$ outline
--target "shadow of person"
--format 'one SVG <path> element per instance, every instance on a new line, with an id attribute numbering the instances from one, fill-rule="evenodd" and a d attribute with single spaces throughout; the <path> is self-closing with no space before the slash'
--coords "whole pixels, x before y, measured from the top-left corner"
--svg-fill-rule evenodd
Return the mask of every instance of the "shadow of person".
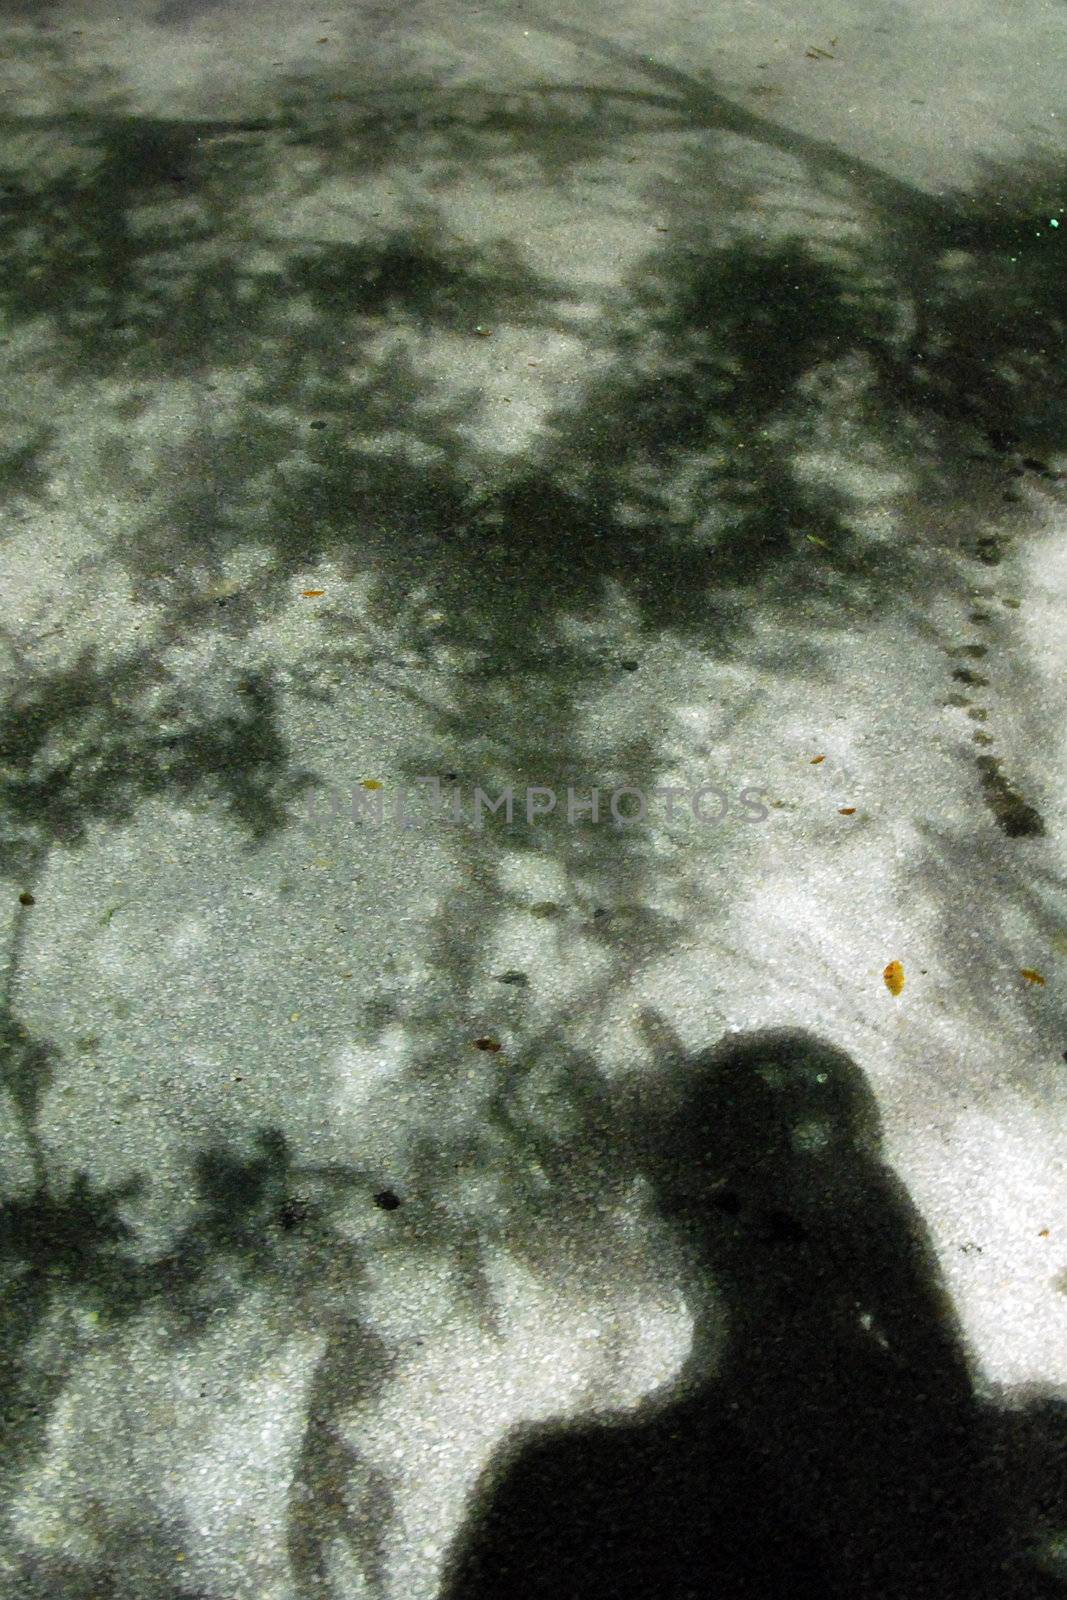
<path id="1" fill-rule="evenodd" d="M 996 1427 L 975 1399 L 962 1342 L 922 1223 L 902 1184 L 882 1160 L 878 1113 L 864 1078 L 846 1054 L 792 1029 L 732 1038 L 702 1057 L 674 1063 L 680 1086 L 676 1109 L 652 1133 L 633 1131 L 658 1212 L 683 1235 L 692 1276 L 686 1290 L 694 1320 L 693 1350 L 677 1383 L 625 1416 L 517 1430 L 482 1477 L 475 1511 L 450 1552 L 441 1593 L 448 1600 L 484 1600 L 498 1595 L 595 1600 L 827 1596 L 922 1600 L 927 1596 L 1002 1600 L 1059 1595 L 1065 1590 L 1029 1558 L 1014 1524 L 1005 1475 L 994 1470 Z"/>

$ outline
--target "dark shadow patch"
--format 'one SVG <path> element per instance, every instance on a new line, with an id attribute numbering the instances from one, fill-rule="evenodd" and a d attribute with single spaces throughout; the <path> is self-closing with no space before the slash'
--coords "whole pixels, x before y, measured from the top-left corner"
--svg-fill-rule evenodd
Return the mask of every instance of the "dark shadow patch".
<path id="1" fill-rule="evenodd" d="M 287 1543 L 294 1583 L 301 1600 L 332 1600 L 336 1593 L 330 1574 L 331 1545 L 340 1540 L 356 1563 L 370 1594 L 383 1593 L 386 1576 L 385 1556 L 395 1513 L 395 1487 L 391 1477 L 367 1459 L 346 1435 L 346 1422 L 361 1403 L 379 1394 L 394 1366 L 381 1340 L 355 1319 L 341 1319 L 331 1326 L 326 1348 L 311 1380 L 302 1442 L 289 1489 Z"/>
<path id="2" fill-rule="evenodd" d="M 50 481 L 49 456 L 57 436 L 56 429 L 39 426 L 32 430 L 30 437 L 11 445 L 0 445 L 0 502 L 16 502 L 22 499 L 34 500 L 43 497 Z"/>
<path id="3" fill-rule="evenodd" d="M 1013 838 L 1044 837 L 1046 832 L 1044 821 L 1039 811 L 1022 796 L 1005 775 L 999 758 L 991 755 L 975 757 L 984 797 L 998 825 L 1007 836 Z"/>
<path id="4" fill-rule="evenodd" d="M 81 1353 L 80 1340 L 65 1341 L 56 1359 L 43 1362 L 35 1348 L 37 1335 L 56 1309 L 73 1304 L 118 1321 L 134 1310 L 138 1302 L 137 1274 L 124 1253 L 133 1233 L 121 1216 L 119 1207 L 141 1191 L 137 1178 L 111 1188 L 96 1188 L 85 1173 L 77 1173 L 63 1191 L 42 1184 L 26 1195 L 6 1200 L 0 1208 L 0 1310 L 0 1407 L 5 1445 L 2 1476 L 7 1488 L 45 1445 L 50 1415 Z"/>
<path id="5" fill-rule="evenodd" d="M 170 683 L 153 650 L 116 665 L 102 661 L 98 651 L 86 648 L 71 667 L 32 674 L 11 693 L 0 711 L 0 865 L 7 873 L 37 867 L 49 845 L 79 846 L 91 821 L 125 822 L 146 798 L 167 794 L 177 801 L 214 793 L 254 845 L 289 821 L 289 806 L 314 784 L 309 774 L 291 770 L 288 748 L 278 729 L 278 691 L 269 672 L 246 677 L 242 693 L 232 707 L 214 710 L 208 701 L 197 706 L 188 691 Z"/>
<path id="6" fill-rule="evenodd" d="M 677 1384 L 653 1396 L 632 1416 L 521 1429 L 483 1476 L 470 1522 L 453 1551 L 442 1591 L 447 1600 L 483 1600 L 502 1594 L 576 1600 L 677 1600 L 704 1592 L 766 1600 L 787 1594 L 908 1600 L 930 1592 L 966 1600 L 1031 1600 L 1064 1592 L 1036 1556 L 1048 1527 L 1066 1515 L 1062 1496 L 1039 1512 L 1017 1496 L 1036 1455 L 1005 1423 L 974 1398 L 970 1369 L 929 1238 L 903 1187 L 881 1158 L 879 1125 L 872 1097 L 857 1067 L 841 1052 L 799 1031 L 733 1038 L 705 1056 L 671 1063 L 677 1076 L 676 1112 L 659 1127 L 634 1129 L 659 1211 L 687 1242 L 694 1351 Z"/>
<path id="7" fill-rule="evenodd" d="M 164 0 L 155 13 L 153 20 L 159 26 L 176 30 L 186 29 L 229 9 L 230 0 Z"/>

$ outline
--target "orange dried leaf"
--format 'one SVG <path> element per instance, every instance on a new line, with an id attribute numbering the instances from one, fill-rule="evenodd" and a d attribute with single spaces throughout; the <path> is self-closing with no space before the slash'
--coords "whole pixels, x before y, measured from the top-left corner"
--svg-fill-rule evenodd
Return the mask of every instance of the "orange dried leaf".
<path id="1" fill-rule="evenodd" d="M 1028 983 L 1044 986 L 1046 982 L 1045 978 L 1041 973 L 1034 969 L 1025 968 L 1020 970 L 1021 975 Z"/>
<path id="2" fill-rule="evenodd" d="M 904 969 L 901 961 L 895 960 L 889 963 L 884 970 L 883 979 L 892 996 L 899 996 L 903 989 L 905 981 Z"/>
<path id="3" fill-rule="evenodd" d="M 825 755 L 821 754 L 811 759 L 810 764 L 820 764 L 826 760 Z"/>
<path id="4" fill-rule="evenodd" d="M 856 807 L 840 807 L 839 810 L 839 814 L 846 816 L 854 815 L 856 811 Z"/>
<path id="5" fill-rule="evenodd" d="M 307 598 L 324 596 L 325 592 L 325 589 L 306 589 L 302 591 L 302 596 Z"/>

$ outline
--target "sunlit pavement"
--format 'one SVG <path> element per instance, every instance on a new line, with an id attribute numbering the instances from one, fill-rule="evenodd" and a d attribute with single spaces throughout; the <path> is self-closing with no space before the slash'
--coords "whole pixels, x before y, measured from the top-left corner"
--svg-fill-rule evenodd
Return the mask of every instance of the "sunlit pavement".
<path id="1" fill-rule="evenodd" d="M 733 1373 L 759 1307 L 784 1355 L 813 1357 L 775 1298 L 715 1253 L 665 1214 L 678 1114 L 716 1047 L 755 1035 L 789 1155 L 754 1124 L 717 1147 L 702 1197 L 741 1194 L 751 1162 L 821 1242 L 848 1210 L 848 1317 L 894 1356 L 884 1274 L 908 1255 L 917 1359 L 947 1344 L 1002 1445 L 1018 1557 L 1063 1582 L 1067 1307 L 1067 905 L 1064 892 L 1067 163 L 1060 124 L 1067 10 L 1054 4 L 609 6 L 231 4 L 40 5 L 0 3 L 0 569 L 3 575 L 0 839 L 5 888 L 2 1357 L 5 1593 L 140 1600 L 431 1600 L 486 1461 L 516 1423 L 632 1411 L 680 1375 Z M 818 1063 L 827 1049 L 864 1106 L 863 1133 L 788 1093 L 782 1061 Z M 828 1187 L 792 1156 L 836 1149 Z M 883 1161 L 909 1206 L 885 1205 Z"/>

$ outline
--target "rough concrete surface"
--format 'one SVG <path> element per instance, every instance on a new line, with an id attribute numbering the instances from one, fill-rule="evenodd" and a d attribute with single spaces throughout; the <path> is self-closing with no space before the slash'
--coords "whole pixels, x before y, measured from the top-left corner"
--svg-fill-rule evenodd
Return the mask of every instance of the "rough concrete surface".
<path id="1" fill-rule="evenodd" d="M 4 947 L 0 1371 L 3 1593 L 77 1600 L 430 1600 L 437 1594 L 662 1595 L 1067 1593 L 1067 632 L 1066 6 L 1058 0 L 553 5 L 182 0 L 63 4 L 0 0 L 0 858 Z"/>

